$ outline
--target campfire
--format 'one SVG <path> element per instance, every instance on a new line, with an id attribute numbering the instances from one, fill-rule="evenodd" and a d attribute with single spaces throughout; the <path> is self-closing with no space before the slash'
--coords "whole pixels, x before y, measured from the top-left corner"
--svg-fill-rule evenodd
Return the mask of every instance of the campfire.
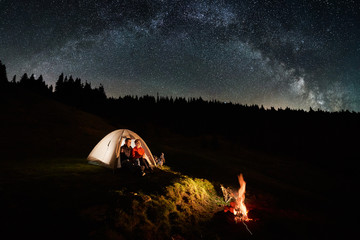
<path id="1" fill-rule="evenodd" d="M 224 197 L 225 202 L 231 206 L 225 206 L 224 208 L 224 212 L 229 212 L 233 214 L 234 215 L 234 219 L 236 223 L 242 222 L 245 226 L 251 235 L 252 234 L 245 222 L 252 220 L 248 217 L 248 211 L 245 204 L 245 195 L 246 183 L 243 178 L 243 174 L 239 174 L 241 175 L 238 175 L 238 179 L 240 186 L 240 187 L 237 191 L 229 188 L 225 188 L 225 187 L 221 185 L 221 187 Z"/>

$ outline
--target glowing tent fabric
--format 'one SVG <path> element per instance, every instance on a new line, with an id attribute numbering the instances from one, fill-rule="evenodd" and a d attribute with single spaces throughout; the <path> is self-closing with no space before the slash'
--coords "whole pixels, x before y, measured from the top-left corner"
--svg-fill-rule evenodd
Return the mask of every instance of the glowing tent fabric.
<path id="1" fill-rule="evenodd" d="M 127 129 L 120 129 L 112 132 L 105 136 L 93 149 L 90 153 L 87 159 L 88 159 L 90 163 L 98 164 L 106 166 L 112 168 L 121 168 L 120 153 L 120 148 L 125 142 L 126 137 L 132 139 L 132 147 L 136 146 L 134 145 L 134 139 L 140 139 L 142 147 L 145 151 L 145 158 L 151 166 L 156 165 L 154 158 L 150 150 L 143 139 L 138 135 L 132 131 Z"/>

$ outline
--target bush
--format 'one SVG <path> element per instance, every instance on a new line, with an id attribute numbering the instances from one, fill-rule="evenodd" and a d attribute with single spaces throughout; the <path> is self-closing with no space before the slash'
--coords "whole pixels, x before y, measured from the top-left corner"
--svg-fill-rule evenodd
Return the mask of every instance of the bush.
<path id="1" fill-rule="evenodd" d="M 213 185 L 208 181 L 204 179 L 192 178 L 186 176 L 183 176 L 170 186 L 165 187 L 164 194 L 152 195 L 148 195 L 141 193 L 127 193 L 124 191 L 119 191 L 118 207 L 115 214 L 115 229 L 131 239 L 141 238 L 144 239 L 169 239 L 170 236 L 179 235 L 186 237 L 200 236 L 203 224 L 210 220 L 216 212 L 220 211 L 220 206 L 224 204 L 222 198 L 218 196 Z"/>

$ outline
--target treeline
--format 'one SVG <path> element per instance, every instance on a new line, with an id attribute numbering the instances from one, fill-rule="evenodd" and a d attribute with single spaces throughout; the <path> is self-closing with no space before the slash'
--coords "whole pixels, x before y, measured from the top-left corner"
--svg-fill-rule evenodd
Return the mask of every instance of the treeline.
<path id="1" fill-rule="evenodd" d="M 66 103 L 83 109 L 89 111 L 93 109 L 97 109 L 102 107 L 105 102 L 107 98 L 105 93 L 104 88 L 100 83 L 99 87 L 92 88 L 91 84 L 87 82 L 83 83 L 80 78 L 73 79 L 72 75 L 69 78 L 62 73 L 59 77 L 57 81 L 55 86 L 54 97 L 59 100 Z"/>
<path id="2" fill-rule="evenodd" d="M 154 96 L 121 96 L 117 98 L 107 97 L 103 85 L 93 88 L 89 82 L 84 83 L 78 78 L 68 77 L 61 74 L 56 81 L 55 88 L 46 84 L 41 76 L 35 78 L 33 74 L 29 77 L 25 73 L 18 82 L 14 76 L 12 81 L 8 81 L 6 74 L 6 67 L 0 63 L 0 87 L 10 89 L 19 88 L 29 90 L 52 98 L 78 108 L 101 116 L 111 122 L 114 126 L 125 127 L 141 132 L 143 136 L 149 136 L 153 139 L 167 137 L 169 131 L 175 133 L 190 136 L 194 135 L 201 136 L 210 136 L 209 142 L 198 143 L 210 149 L 215 149 L 225 146 L 220 146 L 219 138 L 226 138 L 234 143 L 264 151 L 269 151 L 281 154 L 291 154 L 306 159 L 314 159 L 327 157 L 352 158 L 357 158 L 359 154 L 354 154 L 357 147 L 357 141 L 352 140 L 360 135 L 360 114 L 348 111 L 334 112 L 328 112 L 310 109 L 310 111 L 287 109 L 266 108 L 256 105 L 245 105 L 221 102 L 216 100 L 207 101 L 200 98 L 193 98 Z"/>
<path id="3" fill-rule="evenodd" d="M 6 71 L 6 66 L 0 62 L 0 87 L 9 91 L 19 89 L 33 92 L 43 96 L 54 98 L 65 103 L 86 110 L 90 110 L 100 108 L 100 104 L 104 104 L 107 98 L 102 84 L 98 87 L 93 88 L 89 82 L 82 83 L 80 78 L 75 79 L 71 76 L 64 76 L 63 73 L 59 76 L 54 89 L 52 85 L 47 85 L 44 80 L 41 74 L 37 79 L 33 74 L 29 77 L 27 73 L 24 73 L 18 81 L 16 75 L 13 76 L 12 81 L 9 82 Z"/>
<path id="4" fill-rule="evenodd" d="M 221 102 L 217 100 L 204 100 L 200 97 L 196 98 L 192 98 L 160 96 L 148 96 L 150 95 L 138 96 L 129 95 L 122 97 L 114 98 L 112 97 L 108 98 L 102 84 L 98 87 L 93 88 L 87 81 L 84 84 L 80 78 L 73 79 L 73 76 L 65 76 L 61 73 L 56 82 L 55 87 L 47 85 L 44 80 L 42 74 L 36 79 L 33 73 L 29 78 L 27 73 L 23 74 L 19 81 L 17 81 L 17 75 L 13 76 L 12 81 L 9 82 L 6 71 L 6 67 L 0 60 L 0 86 L 3 88 L 20 88 L 32 91 L 42 95 L 52 96 L 63 102 L 83 108 L 92 109 L 99 107 L 104 107 L 104 105 L 114 104 L 125 105 L 137 105 L 146 106 L 154 104 L 165 106 L 170 105 L 176 108 L 187 104 L 191 105 L 204 107 L 204 105 L 209 105 L 212 107 L 221 105 L 228 109 L 235 107 L 239 110 L 250 112 L 288 112 L 307 113 L 307 111 L 300 109 L 281 108 L 277 109 L 273 107 L 266 109 L 262 106 L 255 105 L 246 105 Z M 319 109 L 315 111 L 310 107 L 309 111 L 310 115 L 316 112 L 322 114 L 358 114 L 358 113 L 345 110 L 334 113 L 326 112 Z"/>

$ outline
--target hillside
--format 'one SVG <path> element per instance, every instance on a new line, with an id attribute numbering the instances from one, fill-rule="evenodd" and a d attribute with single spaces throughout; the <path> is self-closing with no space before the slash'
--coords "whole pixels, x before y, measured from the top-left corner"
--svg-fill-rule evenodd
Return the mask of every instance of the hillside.
<path id="1" fill-rule="evenodd" d="M 67 156 L 86 157 L 88 153 L 101 137 L 105 136 L 110 131 L 115 128 L 102 119 L 92 114 L 86 113 L 75 108 L 61 103 L 50 98 L 39 95 L 26 90 L 18 89 L 10 89 L 12 91 L 2 92 L 0 97 L 1 115 L 0 129 L 2 137 L 2 141 L 0 145 L 0 150 L 9 159 L 48 156 Z"/>
<path id="2" fill-rule="evenodd" d="M 220 184 L 238 188 L 236 174 L 243 173 L 247 182 L 247 203 L 250 209 L 249 216 L 257 219 L 249 225 L 256 239 L 316 239 L 320 237 L 339 237 L 350 236 L 356 209 L 355 198 L 351 195 L 356 188 L 355 169 L 350 159 L 338 159 L 336 155 L 328 161 L 332 164 L 323 165 L 327 162 L 326 156 L 315 163 L 313 156 L 308 159 L 294 158 L 288 155 L 279 155 L 278 152 L 260 151 L 248 147 L 242 134 L 229 138 L 225 135 L 198 132 L 194 134 L 175 132 L 171 127 L 144 121 L 129 123 L 111 119 L 112 126 L 102 118 L 56 101 L 51 98 L 35 94 L 18 88 L 12 92 L 4 92 L 1 96 L 2 117 L 0 126 L 2 135 L 0 169 L 2 226 L 12 231 L 15 236 L 36 236 L 42 238 L 52 237 L 61 239 L 71 236 L 82 238 L 107 239 L 134 239 L 147 234 L 146 226 L 160 222 L 161 215 L 153 218 L 139 213 L 137 208 L 131 208 L 140 198 L 150 196 L 154 201 L 141 210 L 148 211 L 161 210 L 162 199 L 169 197 L 168 189 L 175 185 L 181 187 L 181 178 L 190 179 L 202 178 L 211 183 L 220 197 L 219 188 Z M 143 137 L 155 155 L 164 151 L 167 165 L 178 173 L 166 169 L 142 178 L 124 173 L 113 175 L 112 171 L 87 164 L 86 157 L 96 143 L 111 130 L 122 127 L 130 128 Z M 234 233 L 246 238 L 250 237 L 242 225 L 232 225 L 222 218 L 221 211 L 204 227 L 213 239 L 232 239 Z M 138 221 L 132 222 L 132 227 L 126 226 L 119 216 L 131 218 L 136 216 Z M 23 225 L 26 232 L 22 233 L 16 231 L 18 224 Z M 173 213 L 182 217 L 180 209 L 174 208 Z M 166 231 L 159 230 L 158 234 L 170 233 L 169 226 Z M 349 156 L 356 156 L 357 152 L 349 152 Z M 347 211 L 343 206 L 351 206 L 351 211 Z M 195 232 L 199 233 L 197 226 L 193 226 Z M 173 229 L 179 229 L 179 222 Z M 155 234 L 154 239 L 162 239 Z M 196 119 L 199 123 L 205 119 Z M 247 135 L 252 129 L 246 129 Z M 134 234 L 130 229 L 137 229 Z M 321 151 L 332 151 L 328 148 Z"/>

